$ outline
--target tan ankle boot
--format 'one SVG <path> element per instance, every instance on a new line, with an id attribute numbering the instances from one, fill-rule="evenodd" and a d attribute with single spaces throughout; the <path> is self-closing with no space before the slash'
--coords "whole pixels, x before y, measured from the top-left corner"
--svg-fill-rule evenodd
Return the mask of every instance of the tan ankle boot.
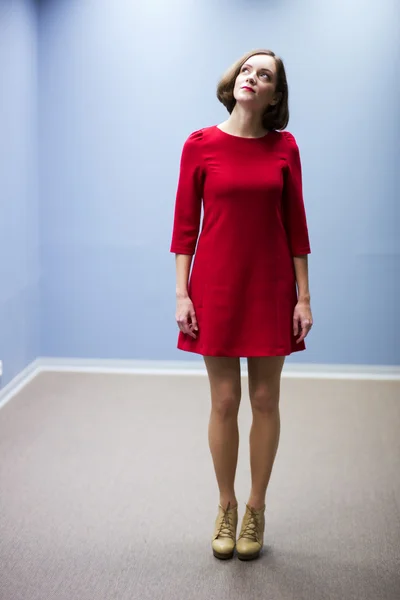
<path id="1" fill-rule="evenodd" d="M 218 515 L 215 522 L 215 528 L 212 543 L 213 554 L 216 558 L 223 559 L 229 559 L 233 557 L 235 545 L 236 545 L 236 537 L 238 518 L 237 506 L 231 508 L 229 503 L 226 511 L 220 504 Z"/>
<path id="2" fill-rule="evenodd" d="M 243 520 L 240 534 L 237 543 L 237 555 L 240 560 L 251 560 L 259 557 L 259 555 L 263 546 L 265 525 L 265 505 L 263 509 L 257 511 L 246 504 L 246 511 Z"/>

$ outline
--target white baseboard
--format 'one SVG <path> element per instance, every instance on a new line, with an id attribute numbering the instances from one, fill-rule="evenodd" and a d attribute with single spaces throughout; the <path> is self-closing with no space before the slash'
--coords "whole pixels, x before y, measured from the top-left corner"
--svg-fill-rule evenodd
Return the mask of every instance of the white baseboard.
<path id="1" fill-rule="evenodd" d="M 54 371 L 100 373 L 111 373 L 165 375 L 207 375 L 203 360 L 184 361 L 138 360 L 100 359 L 64 359 L 43 357 L 36 360 L 38 371 Z M 285 363 L 281 378 L 343 379 L 368 380 L 383 380 L 400 381 L 400 366 L 368 365 L 304 364 Z M 248 376 L 246 359 L 241 359 L 241 371 L 243 376 Z"/>
<path id="2" fill-rule="evenodd" d="M 37 360 L 32 362 L 13 378 L 4 388 L 0 389 L 0 408 L 1 408 L 18 393 L 31 381 L 35 378 L 38 372 Z"/>
<path id="3" fill-rule="evenodd" d="M 42 372 L 73 372 L 94 373 L 152 375 L 207 376 L 204 360 L 182 361 L 134 360 L 102 359 L 85 359 L 40 357 L 31 363 L 0 391 L 0 409 L 35 377 Z M 400 366 L 364 365 L 305 364 L 296 364 L 286 363 L 282 373 L 282 378 L 301 379 L 336 379 L 345 380 L 400 381 Z M 246 360 L 242 358 L 241 362 L 242 376 L 248 376 Z"/>
<path id="4" fill-rule="evenodd" d="M 174 375 L 180 374 L 185 375 L 205 375 L 206 373 L 204 362 L 196 360 L 194 361 L 178 361 L 144 360 L 94 359 L 81 359 L 77 358 L 65 359 L 42 357 L 36 360 L 39 371 L 80 372 L 95 373 L 135 374 Z"/>

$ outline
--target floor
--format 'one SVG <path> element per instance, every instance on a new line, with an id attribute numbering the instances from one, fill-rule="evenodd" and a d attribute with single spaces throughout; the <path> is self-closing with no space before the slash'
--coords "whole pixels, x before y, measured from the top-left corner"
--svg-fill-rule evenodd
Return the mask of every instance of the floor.
<path id="1" fill-rule="evenodd" d="M 367 600 L 400 600 L 400 382 L 302 379 L 283 379 L 281 395 L 281 440 L 267 496 L 265 548 L 258 562 L 218 561 L 211 554 L 211 536 L 217 511 L 218 495 L 207 438 L 210 403 L 207 377 L 196 376 L 90 374 L 85 373 L 41 373 L 0 410 L 0 600 L 166 600 L 170 599 Z M 239 422 L 241 435 L 236 487 L 241 519 L 250 489 L 248 442 L 251 414 L 245 376 Z"/>

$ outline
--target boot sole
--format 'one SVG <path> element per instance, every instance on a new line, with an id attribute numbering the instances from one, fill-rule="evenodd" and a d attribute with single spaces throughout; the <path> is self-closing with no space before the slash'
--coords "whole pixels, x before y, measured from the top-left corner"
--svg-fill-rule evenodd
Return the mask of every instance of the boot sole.
<path id="1" fill-rule="evenodd" d="M 213 556 L 221 560 L 227 560 L 233 558 L 234 555 L 234 551 L 228 554 L 223 554 L 216 552 L 218 551 L 213 550 Z"/>
<path id="2" fill-rule="evenodd" d="M 246 555 L 238 553 L 237 554 L 238 559 L 244 561 L 250 561 L 259 558 L 261 551 L 262 550 L 250 555 Z"/>

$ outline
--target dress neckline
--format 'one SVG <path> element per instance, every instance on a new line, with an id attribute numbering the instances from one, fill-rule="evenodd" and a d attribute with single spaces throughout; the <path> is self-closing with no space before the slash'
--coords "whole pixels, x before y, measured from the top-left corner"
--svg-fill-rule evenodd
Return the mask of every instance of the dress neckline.
<path id="1" fill-rule="evenodd" d="M 252 141 L 263 140 L 268 137 L 273 132 L 269 131 L 265 135 L 257 137 L 247 137 L 234 135 L 222 130 L 217 124 L 213 127 L 218 130 L 221 134 L 235 139 L 242 140 Z"/>

